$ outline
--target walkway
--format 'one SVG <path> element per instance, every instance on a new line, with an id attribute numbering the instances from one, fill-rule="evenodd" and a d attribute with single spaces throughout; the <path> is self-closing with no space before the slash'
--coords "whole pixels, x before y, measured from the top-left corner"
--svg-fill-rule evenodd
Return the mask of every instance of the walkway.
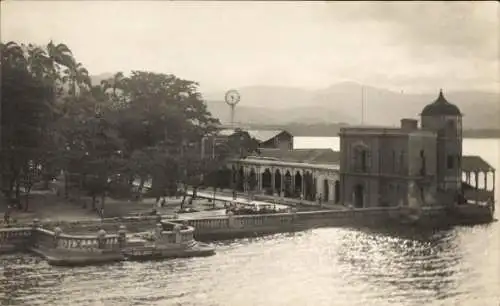
<path id="1" fill-rule="evenodd" d="M 331 209 L 342 210 L 347 208 L 342 205 L 338 204 L 334 204 L 330 202 L 319 204 L 318 202 L 312 201 L 302 200 L 293 198 L 277 197 L 269 195 L 259 194 L 255 194 L 253 203 L 265 203 L 265 205 L 273 204 L 276 202 L 279 207 L 285 208 L 291 206 L 301 206 L 302 208 L 309 207 L 312 209 Z M 232 190 L 228 189 L 225 189 L 217 191 L 216 196 L 216 200 L 231 202 L 233 201 L 232 194 Z M 210 189 L 206 189 L 197 192 L 198 197 L 213 199 L 213 192 L 207 191 Z M 247 199 L 247 193 L 241 192 L 237 192 L 237 200 L 241 200 L 244 204 L 249 203 Z M 191 195 L 192 191 L 187 193 Z M 205 196 L 201 196 L 202 193 Z"/>
<path id="2" fill-rule="evenodd" d="M 248 198 L 238 197 L 234 200 L 232 196 L 218 192 L 220 193 L 216 193 L 215 198 L 216 201 L 220 201 L 228 203 L 235 202 L 239 204 L 262 206 L 268 206 L 272 203 L 265 201 L 261 201 L 255 200 L 249 201 Z M 207 199 L 214 199 L 213 193 L 202 191 L 197 191 L 197 197 Z M 290 207 L 288 206 L 279 204 L 275 204 L 277 209 L 286 209 Z M 188 190 L 187 194 L 192 197 L 193 192 Z"/>

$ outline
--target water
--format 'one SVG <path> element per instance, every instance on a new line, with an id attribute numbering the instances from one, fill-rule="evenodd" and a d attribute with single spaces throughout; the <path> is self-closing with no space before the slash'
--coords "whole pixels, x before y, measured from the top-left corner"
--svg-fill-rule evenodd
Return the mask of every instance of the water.
<path id="1" fill-rule="evenodd" d="M 500 221 L 486 226 L 461 227 L 439 232 L 399 232 L 334 228 L 313 230 L 295 234 L 283 234 L 263 238 L 238 240 L 218 244 L 218 254 L 211 257 L 140 263 L 122 263 L 97 267 L 64 268 L 52 267 L 38 258 L 28 255 L 12 255 L 0 257 L 0 305 L 226 305 L 230 306 L 273 305 L 299 306 L 304 305 L 364 305 L 461 305 L 500 306 Z M 499 164 L 500 140 L 467 140 L 463 141 L 465 154 L 479 154 L 498 169 Z M 296 147 L 319 147 L 310 139 L 300 138 L 296 140 Z M 335 147 L 335 139 L 319 139 L 325 147 Z"/>

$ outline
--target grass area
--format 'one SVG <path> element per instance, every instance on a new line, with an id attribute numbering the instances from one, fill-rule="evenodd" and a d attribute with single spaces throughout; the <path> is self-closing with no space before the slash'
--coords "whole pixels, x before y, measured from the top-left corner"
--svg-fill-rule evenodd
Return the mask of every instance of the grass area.
<path id="1" fill-rule="evenodd" d="M 87 197 L 76 200 L 69 200 L 48 191 L 37 191 L 29 195 L 29 205 L 27 211 L 15 209 L 11 211 L 11 225 L 20 224 L 29 224 L 36 218 L 43 222 L 56 221 L 88 220 L 100 218 L 99 212 L 92 210 L 91 199 Z M 155 199 L 150 198 L 146 198 L 140 201 L 117 200 L 110 198 L 105 199 L 104 209 L 103 213 L 105 218 L 150 214 L 154 208 L 159 214 L 166 215 L 172 215 L 179 209 L 182 198 L 167 198 L 164 207 L 157 207 Z M 192 205 L 187 204 L 188 200 L 187 198 L 185 207 L 189 207 L 199 211 L 211 209 L 213 204 L 207 200 L 201 199 L 194 200 Z M 6 209 L 6 205 L 0 205 L 0 212 L 2 215 L 0 221 L 0 228 L 6 226 L 3 222 L 3 215 Z M 218 208 L 223 207 L 221 203 L 217 203 Z M 97 203 L 97 208 L 101 207 L 101 203 Z M 24 206 L 24 197 L 22 201 Z"/>
<path id="2" fill-rule="evenodd" d="M 42 221 L 59 220 L 77 220 L 92 219 L 97 217 L 96 213 L 90 210 L 83 209 L 82 207 L 63 198 L 57 196 L 50 192 L 33 192 L 29 197 L 29 203 L 27 211 L 15 209 L 11 210 L 11 217 L 12 223 L 20 223 L 24 224 L 32 222 L 32 220 L 36 218 Z M 0 211 L 2 214 L 2 224 L 3 222 L 3 214 L 6 209 L 6 205 L 0 207 Z M 23 207 L 25 204 L 25 199 L 23 195 L 22 201 Z"/>

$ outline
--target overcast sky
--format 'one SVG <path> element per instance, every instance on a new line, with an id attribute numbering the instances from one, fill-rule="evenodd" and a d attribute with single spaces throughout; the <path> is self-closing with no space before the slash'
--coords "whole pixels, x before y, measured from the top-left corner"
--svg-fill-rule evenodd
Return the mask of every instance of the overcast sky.
<path id="1" fill-rule="evenodd" d="M 1 1 L 1 38 L 3 42 L 14 40 L 20 42 L 47 43 L 50 39 L 67 44 L 73 51 L 76 58 L 94 74 L 119 71 L 142 70 L 170 73 L 199 82 L 203 91 L 216 91 L 250 85 L 296 86 L 313 89 L 326 87 L 340 81 L 353 81 L 407 92 L 434 91 L 440 87 L 448 89 L 478 89 L 500 91 L 499 60 L 500 5 L 496 2 L 409 2 L 387 3 L 353 2 L 340 3 L 304 2 L 255 2 L 81 1 Z"/>

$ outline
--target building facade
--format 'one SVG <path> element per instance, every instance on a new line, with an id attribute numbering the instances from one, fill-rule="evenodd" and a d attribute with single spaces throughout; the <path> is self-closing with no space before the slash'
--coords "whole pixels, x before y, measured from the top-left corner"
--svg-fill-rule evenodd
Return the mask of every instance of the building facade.
<path id="1" fill-rule="evenodd" d="M 341 202 L 357 207 L 410 205 L 428 205 L 454 203 L 464 193 L 463 189 L 464 185 L 462 163 L 466 160 L 470 165 L 472 158 L 462 156 L 462 115 L 458 107 L 448 102 L 440 90 L 438 98 L 424 108 L 421 114 L 421 127 L 419 128 L 417 119 L 402 119 L 400 127 L 396 128 L 362 126 L 341 128 L 340 139 L 341 155 L 340 160 Z M 491 167 L 479 157 L 483 168 L 473 170 L 468 167 L 466 173 L 493 172 Z"/>
<path id="2" fill-rule="evenodd" d="M 233 183 L 237 191 L 245 191 L 252 190 L 263 194 L 314 201 L 340 203 L 340 184 L 338 160 L 338 152 L 328 149 L 313 149 L 309 150 L 301 149 L 290 150 L 278 149 L 260 149 L 259 153 L 243 159 L 234 160 L 230 165 L 233 173 Z M 253 187 L 251 181 L 255 182 Z"/>
<path id="3" fill-rule="evenodd" d="M 435 180 L 435 164 L 436 136 L 433 132 L 419 130 L 415 122 L 404 119 L 400 128 L 352 127 L 341 129 L 340 136 L 341 156 L 340 160 L 341 198 L 342 202 L 357 207 L 407 205 L 412 198 L 417 194 L 419 199 L 433 193 L 432 187 Z"/>

